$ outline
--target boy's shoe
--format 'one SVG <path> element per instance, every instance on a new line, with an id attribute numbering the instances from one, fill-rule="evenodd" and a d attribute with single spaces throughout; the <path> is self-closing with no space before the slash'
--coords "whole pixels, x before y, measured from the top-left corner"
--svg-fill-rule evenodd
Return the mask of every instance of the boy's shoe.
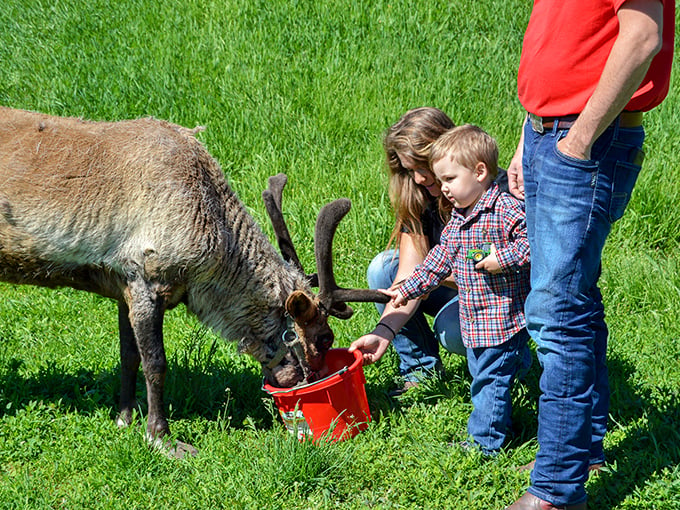
<path id="1" fill-rule="evenodd" d="M 505 510 L 586 510 L 587 508 L 586 502 L 574 505 L 560 506 L 556 506 L 535 496 L 527 491 L 523 496 L 511 505 L 506 507 Z"/>

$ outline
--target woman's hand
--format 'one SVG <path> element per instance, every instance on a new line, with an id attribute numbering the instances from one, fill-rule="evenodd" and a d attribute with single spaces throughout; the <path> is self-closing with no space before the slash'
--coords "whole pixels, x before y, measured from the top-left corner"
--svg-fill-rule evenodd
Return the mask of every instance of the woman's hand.
<path id="1" fill-rule="evenodd" d="M 363 353 L 363 365 L 369 365 L 379 360 L 385 353 L 391 341 L 379 335 L 374 332 L 370 333 L 359 338 L 352 343 L 349 348 L 349 352 L 353 352 L 358 349 Z"/>
<path id="2" fill-rule="evenodd" d="M 389 290 L 379 289 L 392 299 L 387 303 L 379 321 L 388 324 L 388 328 L 377 326 L 372 332 L 360 337 L 350 345 L 349 351 L 361 350 L 363 357 L 363 364 L 368 365 L 376 362 L 383 356 L 392 340 L 393 333 L 399 331 L 410 318 L 418 307 L 417 299 L 410 302 L 403 301 L 398 310 L 394 303 L 394 293 L 399 294 L 398 288 L 401 281 L 409 276 L 417 265 L 423 261 L 423 256 L 416 247 L 426 240 L 421 236 L 416 236 L 406 233 L 402 233 L 399 248 L 399 268 L 395 278 L 395 282 Z M 388 335 L 387 338 L 381 335 Z"/>

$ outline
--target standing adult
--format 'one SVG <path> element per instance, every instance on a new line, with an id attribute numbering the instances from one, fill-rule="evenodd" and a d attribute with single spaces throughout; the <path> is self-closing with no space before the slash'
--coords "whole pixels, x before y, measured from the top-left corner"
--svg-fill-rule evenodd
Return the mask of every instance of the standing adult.
<path id="1" fill-rule="evenodd" d="M 672 0 L 535 0 L 524 39 L 518 77 L 519 100 L 529 113 L 517 151 L 508 170 L 511 192 L 526 201 L 527 227 L 532 261 L 531 290 L 525 306 L 528 328 L 538 347 L 538 357 L 542 367 L 538 423 L 538 449 L 528 491 L 507 509 L 513 510 L 534 509 L 586 509 L 585 485 L 590 467 L 598 467 L 604 463 L 603 441 L 608 413 L 609 391 L 606 362 L 607 332 L 602 299 L 598 284 L 603 246 L 613 223 L 623 215 L 643 160 L 643 113 L 657 106 L 668 92 L 673 51 L 675 6 Z"/>

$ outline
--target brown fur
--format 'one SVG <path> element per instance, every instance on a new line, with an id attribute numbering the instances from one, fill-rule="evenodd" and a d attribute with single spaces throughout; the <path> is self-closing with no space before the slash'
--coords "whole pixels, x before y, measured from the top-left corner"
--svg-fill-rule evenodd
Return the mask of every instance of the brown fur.
<path id="1" fill-rule="evenodd" d="M 169 432 L 162 400 L 166 363 L 162 334 L 163 312 L 182 302 L 206 324 L 228 339 L 239 341 L 240 349 L 261 361 L 271 383 L 286 387 L 300 382 L 307 371 L 319 371 L 334 337 L 302 273 L 281 258 L 225 181 L 221 168 L 189 129 L 151 118 L 108 123 L 57 117 L 0 107 L 0 281 L 53 287 L 68 286 L 107 296 L 118 301 L 121 347 L 121 421 L 131 421 L 136 375 L 141 358 L 147 383 L 149 410 L 148 435 L 155 438 Z M 288 313 L 301 319 L 295 324 L 307 359 L 299 360 L 289 351 L 277 367 L 266 367 L 282 343 L 282 333 L 286 330 L 285 305 L 290 295 Z"/>

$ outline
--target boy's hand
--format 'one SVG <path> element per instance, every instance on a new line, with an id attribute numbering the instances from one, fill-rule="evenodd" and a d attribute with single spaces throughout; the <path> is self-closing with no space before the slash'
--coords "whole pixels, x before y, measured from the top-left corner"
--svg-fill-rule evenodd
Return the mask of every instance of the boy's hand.
<path id="1" fill-rule="evenodd" d="M 394 308 L 398 308 L 405 305 L 408 301 L 402 294 L 398 289 L 394 289 L 378 289 L 378 291 L 390 297 L 391 299 L 391 303 Z"/>
<path id="2" fill-rule="evenodd" d="M 475 269 L 482 270 L 486 271 L 491 274 L 497 274 L 503 272 L 497 258 L 495 245 L 491 243 L 490 250 L 490 254 L 475 265 Z"/>

